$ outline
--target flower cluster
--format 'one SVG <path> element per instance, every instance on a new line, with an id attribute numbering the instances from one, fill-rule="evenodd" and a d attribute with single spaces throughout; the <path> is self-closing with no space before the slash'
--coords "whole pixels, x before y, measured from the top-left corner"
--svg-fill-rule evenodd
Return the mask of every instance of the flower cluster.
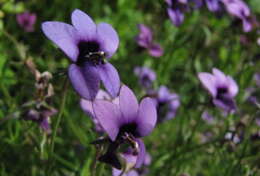
<path id="1" fill-rule="evenodd" d="M 81 97 L 80 105 L 84 112 L 90 116 L 95 124 L 97 131 L 108 135 L 107 141 L 109 141 L 107 150 L 103 155 L 99 157 L 100 161 L 107 163 L 118 169 L 122 169 L 122 165 L 116 154 L 121 151 L 122 145 L 128 145 L 132 151 L 132 155 L 137 158 L 133 165 L 137 168 L 141 166 L 144 162 L 146 152 L 144 144 L 141 138 L 150 134 L 156 124 L 157 118 L 157 114 L 155 104 L 151 98 L 144 98 L 139 105 L 134 93 L 125 85 L 120 86 L 120 80 L 117 70 L 109 63 L 104 59 L 112 57 L 118 48 L 119 40 L 116 32 L 109 24 L 103 23 L 96 25 L 88 15 L 78 9 L 72 12 L 72 25 L 60 22 L 43 22 L 42 29 L 45 35 L 57 45 L 69 58 L 72 62 L 68 70 L 68 75 L 73 86 L 76 91 Z M 102 81 L 107 91 L 99 90 L 99 82 Z M 151 43 L 148 44 L 150 48 Z M 120 92 L 118 96 L 119 89 Z"/>
<path id="2" fill-rule="evenodd" d="M 70 59 L 71 63 L 68 69 L 68 76 L 75 90 L 81 96 L 80 105 L 82 109 L 92 120 L 95 125 L 95 129 L 102 137 L 92 143 L 101 146 L 102 150 L 97 158 L 99 161 L 110 164 L 113 168 L 113 175 L 136 175 L 140 174 L 142 165 L 148 165 L 150 161 L 146 161 L 147 153 L 142 138 L 149 135 L 153 130 L 157 122 L 162 122 L 174 118 L 180 105 L 180 99 L 179 95 L 170 91 L 164 84 L 157 89 L 153 89 L 153 83 L 156 79 L 156 75 L 154 71 L 147 67 L 136 67 L 134 73 L 139 77 L 139 82 L 146 90 L 146 94 L 139 104 L 137 99 L 132 90 L 123 84 L 120 87 L 120 79 L 117 70 L 108 61 L 115 53 L 119 44 L 119 39 L 117 33 L 109 24 L 105 23 L 95 24 L 89 16 L 80 10 L 74 10 L 71 15 L 72 25 L 60 22 L 51 21 L 42 23 L 42 29 L 45 35 L 59 47 L 66 55 Z M 234 99 L 238 91 L 238 87 L 235 81 L 231 77 L 226 75 L 218 69 L 213 68 L 213 74 L 202 72 L 197 75 L 199 79 L 212 96 L 212 102 L 218 107 L 222 109 L 226 112 L 232 112 L 236 110 L 236 104 Z M 169 15 L 176 26 L 180 25 L 184 18 L 184 12 L 190 10 L 190 3 L 192 2 L 194 8 L 202 7 L 203 2 L 199 0 L 188 1 L 184 0 L 173 1 L 167 0 Z M 152 32 L 146 25 L 138 25 L 140 32 L 136 39 L 139 46 L 146 48 L 151 56 L 158 57 L 162 56 L 163 50 L 159 44 L 153 42 Z M 32 110 L 28 114 L 31 119 L 37 121 L 41 121 L 42 128 L 49 128 L 46 118 L 57 112 L 43 110 L 39 113 Z M 222 0 L 221 3 L 226 3 L 227 10 L 232 14 L 243 21 L 248 19 L 249 13 L 246 8 L 245 4 L 241 4 L 238 8 L 243 15 L 236 13 L 237 11 L 232 8 L 228 9 L 230 2 Z M 205 0 L 210 11 L 219 11 L 219 6 L 220 0 Z M 213 121 L 213 117 L 205 111 L 202 115 L 202 118 L 210 123 Z M 106 91 L 99 88 L 102 81 Z M 249 29 L 246 23 L 244 28 Z"/>
<path id="3" fill-rule="evenodd" d="M 243 27 L 244 32 L 248 32 L 251 31 L 253 26 L 252 23 L 251 17 L 250 10 L 246 3 L 241 0 L 188 0 L 166 0 L 166 2 L 168 6 L 167 11 L 170 18 L 170 19 L 175 26 L 179 26 L 183 23 L 184 19 L 184 16 L 185 12 L 189 12 L 192 9 L 201 7 L 205 3 L 210 12 L 221 12 L 225 9 L 227 13 L 242 21 Z"/>

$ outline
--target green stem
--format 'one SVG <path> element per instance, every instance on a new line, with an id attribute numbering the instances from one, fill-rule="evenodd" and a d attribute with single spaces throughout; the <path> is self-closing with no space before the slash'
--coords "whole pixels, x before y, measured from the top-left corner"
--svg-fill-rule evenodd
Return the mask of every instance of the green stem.
<path id="1" fill-rule="evenodd" d="M 16 37 L 14 37 L 9 33 L 5 30 L 2 30 L 3 34 L 15 45 L 17 52 L 20 57 L 20 58 L 25 59 L 25 53 L 26 53 L 25 49 L 21 47 L 21 44 L 14 38 Z"/>
<path id="2" fill-rule="evenodd" d="M 50 154 L 49 159 L 54 157 L 52 157 L 52 156 L 54 152 L 55 146 L 55 139 L 57 135 L 57 131 L 60 123 L 61 122 L 61 118 L 63 114 L 66 100 L 67 94 L 68 84 L 68 80 L 67 77 L 64 83 L 64 90 L 62 94 L 62 100 L 60 105 L 58 117 L 56 122 L 54 126 L 54 129 L 52 133 L 51 139 L 50 150 Z M 46 175 L 51 175 L 48 173 L 50 173 L 52 162 L 48 162 L 50 163 L 48 168 L 47 171 L 48 174 Z"/>

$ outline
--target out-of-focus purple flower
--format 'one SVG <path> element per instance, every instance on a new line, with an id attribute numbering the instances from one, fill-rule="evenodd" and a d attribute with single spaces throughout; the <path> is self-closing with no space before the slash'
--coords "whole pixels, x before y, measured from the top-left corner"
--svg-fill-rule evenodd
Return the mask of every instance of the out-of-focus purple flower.
<path id="1" fill-rule="evenodd" d="M 176 9 L 168 8 L 167 11 L 168 14 L 172 23 L 176 26 L 178 27 L 179 26 L 183 23 L 184 19 L 184 14 L 180 9 Z"/>
<path id="2" fill-rule="evenodd" d="M 220 0 L 205 0 L 207 7 L 209 10 L 209 11 L 216 12 L 220 10 L 221 8 Z"/>
<path id="3" fill-rule="evenodd" d="M 161 121 L 169 120 L 175 117 L 178 107 L 179 109 L 180 103 L 180 99 L 178 95 L 174 93 L 171 93 L 167 87 L 165 86 L 160 86 L 154 98 L 155 103 L 157 106 L 157 110 L 159 115 L 158 120 L 158 122 L 163 122 Z"/>
<path id="4" fill-rule="evenodd" d="M 257 119 L 255 120 L 257 125 L 260 127 L 260 117 L 257 117 L 259 118 L 255 118 Z"/>
<path id="5" fill-rule="evenodd" d="M 204 111 L 202 114 L 202 116 L 201 116 L 203 120 L 204 120 L 208 123 L 210 124 L 214 121 L 214 117 L 210 114 L 209 115 L 208 111 Z"/>
<path id="6" fill-rule="evenodd" d="M 151 29 L 145 25 L 143 24 L 138 24 L 139 31 L 140 31 L 137 37 L 136 36 L 136 40 L 139 46 L 140 46 L 147 49 L 150 55 L 154 57 L 159 57 L 163 55 L 163 50 L 161 46 L 157 43 L 154 43 L 153 39 L 153 35 Z"/>
<path id="7" fill-rule="evenodd" d="M 219 107 L 228 112 L 233 111 L 236 109 L 236 105 L 234 99 L 234 98 L 238 92 L 238 87 L 235 81 L 230 76 L 226 76 L 224 73 L 219 70 L 215 68 L 213 68 L 213 74 L 202 72 L 198 74 L 198 76 L 200 80 L 203 85 L 209 92 L 213 98 L 213 103 L 218 107 Z"/>
<path id="8" fill-rule="evenodd" d="M 57 110 L 53 108 L 48 109 L 44 108 L 42 108 L 38 110 L 33 109 L 29 110 L 25 115 L 24 119 L 26 120 L 30 120 L 38 123 L 42 130 L 46 132 L 47 134 L 51 133 L 51 129 L 49 121 L 49 118 L 57 113 Z"/>
<path id="9" fill-rule="evenodd" d="M 179 26 L 183 23 L 184 17 L 184 13 L 188 7 L 187 3 L 189 2 L 185 0 L 186 1 L 176 0 L 166 0 L 167 6 L 168 4 L 167 12 L 169 16 L 171 21 L 174 25 L 178 27 Z"/>
<path id="10" fill-rule="evenodd" d="M 239 135 L 233 132 L 228 132 L 226 133 L 224 138 L 229 141 L 234 142 L 232 143 L 237 144 L 241 142 L 241 138 L 238 136 Z"/>
<path id="11" fill-rule="evenodd" d="M 81 98 L 80 103 L 81 108 L 85 113 L 91 117 L 93 122 L 94 122 L 95 126 L 95 130 L 98 132 L 104 132 L 104 130 L 100 124 L 95 116 L 93 109 L 93 106 L 92 101 L 91 101 Z M 113 102 L 113 103 L 118 105 L 119 103 L 119 98 L 117 97 L 113 99 L 108 93 L 101 89 L 100 89 L 97 94 L 96 97 L 97 100 L 105 100 Z"/>
<path id="12" fill-rule="evenodd" d="M 257 43 L 260 47 L 260 38 L 257 39 Z"/>
<path id="13" fill-rule="evenodd" d="M 260 73 L 256 73 L 254 76 L 254 79 L 257 86 L 260 87 Z"/>
<path id="14" fill-rule="evenodd" d="M 209 131 L 205 131 L 207 132 L 202 133 L 201 138 L 201 142 L 204 143 L 208 142 L 209 141 L 213 138 L 213 133 Z"/>
<path id="15" fill-rule="evenodd" d="M 223 3 L 228 13 L 242 20 L 243 26 L 243 28 L 244 32 L 248 32 L 251 31 L 253 26 L 250 20 L 250 10 L 246 3 L 241 0 L 222 0 Z"/>
<path id="16" fill-rule="evenodd" d="M 183 23 L 184 19 L 184 13 L 188 11 L 192 8 L 200 8 L 202 6 L 203 2 L 202 0 L 166 0 L 167 6 L 168 4 L 167 11 L 167 12 L 169 16 L 171 21 L 174 25 L 178 27 L 179 26 Z"/>
<path id="17" fill-rule="evenodd" d="M 151 87 L 153 82 L 156 78 L 156 75 L 154 71 L 149 68 L 144 66 L 145 67 L 135 67 L 134 72 L 137 77 L 138 75 L 140 85 L 141 85 L 145 88 L 149 88 Z"/>
<path id="18" fill-rule="evenodd" d="M 120 163 L 116 156 L 116 151 L 120 145 L 126 143 L 131 144 L 131 148 L 135 151 L 134 152 L 137 156 L 137 160 L 134 167 L 139 168 L 143 164 L 145 157 L 145 148 L 144 144 L 140 138 L 149 135 L 152 131 L 156 123 L 157 115 L 156 108 L 151 98 L 147 97 L 143 99 L 139 106 L 137 100 L 134 94 L 127 86 L 123 85 L 120 90 L 119 97 L 119 105 L 118 105 L 106 100 L 94 100 L 93 105 L 93 109 L 97 119 L 100 124 L 104 130 L 108 135 L 111 141 L 111 143 L 107 151 L 104 155 L 99 158 L 100 161 L 105 162 L 110 164 L 114 167 L 120 170 L 122 168 Z"/>
<path id="19" fill-rule="evenodd" d="M 18 14 L 16 16 L 17 23 L 27 32 L 32 32 L 34 31 L 34 27 L 37 17 L 35 13 L 25 12 Z"/>
<path id="20" fill-rule="evenodd" d="M 59 47 L 70 59 L 73 63 L 69 66 L 68 73 L 71 83 L 78 94 L 85 99 L 93 100 L 98 92 L 100 80 L 102 81 L 107 91 L 114 97 L 118 94 L 120 86 L 120 81 L 118 73 L 114 66 L 107 62 L 106 62 L 105 58 L 110 58 L 117 50 L 119 43 L 119 39 L 117 33 L 112 27 L 112 26 L 106 23 L 100 23 L 96 25 L 89 16 L 80 10 L 77 9 L 72 12 L 71 18 L 73 26 L 69 24 L 54 21 L 42 23 L 42 29 L 45 35 Z"/>

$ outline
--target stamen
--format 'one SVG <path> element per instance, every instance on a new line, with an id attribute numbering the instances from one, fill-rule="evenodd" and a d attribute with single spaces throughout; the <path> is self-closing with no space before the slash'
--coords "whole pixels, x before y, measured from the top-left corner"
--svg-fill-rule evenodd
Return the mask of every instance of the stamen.
<path id="1" fill-rule="evenodd" d="M 104 51 L 99 51 L 97 52 L 89 52 L 89 53 L 85 55 L 85 59 L 86 58 L 93 62 L 95 64 L 93 65 L 103 64 L 105 63 L 105 60 L 104 59 L 106 55 Z"/>

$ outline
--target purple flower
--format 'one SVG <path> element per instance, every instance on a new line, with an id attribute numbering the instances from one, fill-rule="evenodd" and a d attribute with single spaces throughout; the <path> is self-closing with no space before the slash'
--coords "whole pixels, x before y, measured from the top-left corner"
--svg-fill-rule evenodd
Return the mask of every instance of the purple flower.
<path id="1" fill-rule="evenodd" d="M 149 88 L 151 87 L 153 82 L 156 78 L 156 75 L 154 71 L 149 68 L 144 66 L 145 67 L 135 67 L 134 72 L 137 77 L 138 75 L 139 81 L 139 83 L 145 88 Z"/>
<path id="2" fill-rule="evenodd" d="M 260 87 L 260 73 L 256 73 L 254 76 L 254 79 L 257 86 Z"/>
<path id="3" fill-rule="evenodd" d="M 91 101 L 81 98 L 80 103 L 81 108 L 87 115 L 91 117 L 93 122 L 94 122 L 95 126 L 95 130 L 98 132 L 104 132 L 104 130 L 100 124 L 95 116 L 93 109 L 93 105 L 92 101 Z M 118 105 L 119 103 L 119 98 L 117 97 L 113 99 L 109 94 L 101 89 L 100 89 L 97 94 L 95 99 L 100 100 L 105 100 L 113 102 L 113 103 Z"/>
<path id="4" fill-rule="evenodd" d="M 48 109 L 44 108 L 42 108 L 38 110 L 33 109 L 29 110 L 25 115 L 25 120 L 30 120 L 35 122 L 39 124 L 40 128 L 47 133 L 51 133 L 51 129 L 49 121 L 49 118 L 57 113 L 57 110 L 53 108 Z"/>
<path id="5" fill-rule="evenodd" d="M 160 86 L 155 98 L 154 99 L 157 106 L 157 110 L 159 115 L 159 117 L 158 121 L 161 122 L 165 120 L 169 120 L 175 117 L 178 107 L 179 109 L 180 103 L 180 99 L 178 95 L 174 93 L 171 93 L 167 87 L 165 86 Z"/>
<path id="6" fill-rule="evenodd" d="M 179 26 L 183 23 L 184 19 L 184 14 L 181 10 L 176 8 L 177 9 L 169 8 L 168 7 L 167 12 L 168 14 L 172 23 L 176 26 L 178 27 Z"/>
<path id="7" fill-rule="evenodd" d="M 116 151 L 120 145 L 126 143 L 131 144 L 131 146 L 137 156 L 137 160 L 135 166 L 136 168 L 140 167 L 143 163 L 145 158 L 145 148 L 144 144 L 140 138 L 149 135 L 152 131 L 156 123 L 157 117 L 156 109 L 154 104 L 151 98 L 144 98 L 139 105 L 137 100 L 134 94 L 127 86 L 123 85 L 120 90 L 119 99 L 119 105 L 118 105 L 106 100 L 94 100 L 93 106 L 94 112 L 98 121 L 104 130 L 108 135 L 111 141 L 111 143 L 108 149 L 107 153 L 100 157 L 99 160 L 110 164 L 117 169 L 121 169 L 121 165 L 119 161 L 116 156 Z"/>
<path id="8" fill-rule="evenodd" d="M 27 32 L 33 32 L 34 30 L 34 25 L 36 21 L 37 17 L 36 14 L 27 12 L 22 13 L 18 14 L 16 16 L 17 23 Z"/>
<path id="9" fill-rule="evenodd" d="M 140 32 L 136 38 L 136 40 L 139 46 L 140 46 L 147 49 L 150 55 L 154 57 L 159 57 L 163 55 L 163 50 L 159 44 L 153 42 L 153 35 L 151 29 L 146 26 L 143 24 L 139 24 L 138 27 L 140 31 Z"/>
<path id="10" fill-rule="evenodd" d="M 220 10 L 221 8 L 220 0 L 205 0 L 207 6 L 209 10 L 210 11 L 215 12 Z"/>
<path id="11" fill-rule="evenodd" d="M 204 120 L 208 123 L 210 124 L 214 121 L 214 117 L 210 114 L 209 115 L 208 111 L 204 111 L 202 114 L 202 116 L 201 116 L 203 120 Z"/>
<path id="12" fill-rule="evenodd" d="M 250 10 L 246 3 L 245 3 L 241 0 L 222 0 L 223 3 L 228 13 L 242 20 L 243 26 L 243 28 L 244 32 L 248 32 L 252 30 L 252 24 L 250 20 Z"/>
<path id="13" fill-rule="evenodd" d="M 42 25 L 42 29 L 45 35 L 57 45 L 70 59 L 73 63 L 69 67 L 68 73 L 71 83 L 78 94 L 83 98 L 93 100 L 98 92 L 100 80 L 102 81 L 106 89 L 113 97 L 117 96 L 120 86 L 120 79 L 117 71 L 110 63 L 106 62 L 105 58 L 110 58 L 116 51 L 118 47 L 119 41 L 117 33 L 112 27 L 112 26 L 106 23 L 95 24 L 89 16 L 76 8 L 71 15 L 72 25 L 60 22 L 53 21 L 51 22 L 44 22 Z"/>
<path id="14" fill-rule="evenodd" d="M 236 109 L 236 105 L 234 99 L 234 98 L 238 92 L 238 87 L 235 81 L 230 76 L 226 76 L 224 73 L 219 70 L 215 68 L 213 68 L 213 74 L 202 72 L 198 74 L 198 76 L 200 80 L 203 85 L 209 92 L 213 98 L 213 102 L 216 106 L 221 108 L 226 111 L 232 111 Z"/>
<path id="15" fill-rule="evenodd" d="M 167 6 L 168 4 L 167 12 L 169 16 L 171 21 L 174 25 L 178 27 L 179 26 L 183 23 L 184 19 L 184 13 L 188 11 L 192 8 L 200 8 L 202 6 L 203 2 L 202 0 L 166 0 Z"/>
<path id="16" fill-rule="evenodd" d="M 255 120 L 257 125 L 260 127 L 260 117 L 257 117 Z"/>

